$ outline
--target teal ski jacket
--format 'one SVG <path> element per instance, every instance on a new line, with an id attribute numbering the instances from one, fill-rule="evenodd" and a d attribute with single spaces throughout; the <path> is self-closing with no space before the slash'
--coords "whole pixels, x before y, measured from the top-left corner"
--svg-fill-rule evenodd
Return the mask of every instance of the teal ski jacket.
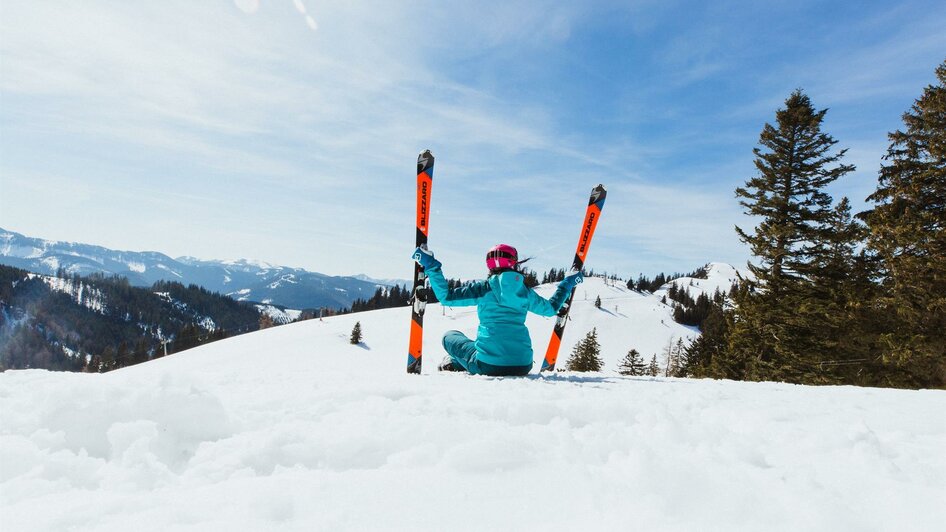
<path id="1" fill-rule="evenodd" d="M 563 282 L 550 299 L 546 300 L 524 284 L 524 274 L 514 271 L 507 271 L 491 276 L 486 280 L 473 282 L 456 288 L 450 289 L 439 265 L 426 270 L 433 292 L 443 305 L 451 307 L 476 306 L 479 324 L 475 345 L 478 361 L 497 366 L 521 366 L 530 365 L 534 363 L 531 341 L 525 322 L 528 311 L 543 316 L 555 316 L 567 298 L 571 287 Z"/>

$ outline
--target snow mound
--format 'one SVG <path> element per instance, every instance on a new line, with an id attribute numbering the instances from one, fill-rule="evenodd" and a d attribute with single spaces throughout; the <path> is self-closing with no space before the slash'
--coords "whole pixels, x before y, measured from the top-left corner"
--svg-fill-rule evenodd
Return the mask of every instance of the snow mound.
<path id="1" fill-rule="evenodd" d="M 424 375 L 406 375 L 408 307 L 311 320 L 248 334 L 103 375 L 68 374 L 31 370 L 0 373 L 0 506 L 5 530 L 354 530 L 377 529 L 414 530 L 825 530 L 936 530 L 943 524 L 946 490 L 946 391 L 911 391 L 617 376 L 612 370 L 598 374 L 559 373 L 518 378 L 475 377 L 432 370 L 442 355 L 438 337 L 448 329 L 475 331 L 475 310 L 428 306 Z M 652 298 L 591 278 L 579 288 L 561 359 L 589 326 L 597 326 L 603 347 L 613 343 L 618 354 L 631 344 L 660 346 L 666 341 Z M 552 327 L 552 320 L 538 317 L 529 321 L 539 360 Z M 365 342 L 352 346 L 347 340 L 355 321 L 361 322 Z M 599 294 L 603 309 L 592 306 Z"/>

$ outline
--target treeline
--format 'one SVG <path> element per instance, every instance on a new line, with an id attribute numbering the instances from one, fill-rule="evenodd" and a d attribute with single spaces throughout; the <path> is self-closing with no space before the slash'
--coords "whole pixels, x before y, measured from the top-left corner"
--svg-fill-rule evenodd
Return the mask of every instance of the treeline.
<path id="1" fill-rule="evenodd" d="M 71 371 L 105 371 L 141 362 L 168 353 L 176 352 L 225 337 L 258 329 L 260 325 L 260 313 L 252 304 L 239 302 L 194 285 L 186 286 L 179 283 L 159 282 L 150 289 L 133 287 L 122 277 L 60 275 L 52 279 L 15 268 L 0 265 L 0 369 L 38 368 Z"/>
<path id="2" fill-rule="evenodd" d="M 373 295 L 367 299 L 356 299 L 351 306 L 340 313 L 359 312 L 405 306 L 411 305 L 412 292 L 411 288 L 396 285 L 391 287 L 378 287 Z M 459 279 L 447 279 L 448 288 L 451 289 L 461 286 L 463 284 Z M 439 302 L 432 289 L 427 291 L 427 299 L 428 303 L 435 303 Z"/>
<path id="3" fill-rule="evenodd" d="M 717 289 L 711 297 L 702 291 L 694 300 L 687 287 L 680 288 L 674 283 L 667 289 L 667 297 L 679 304 L 674 305 L 673 316 L 674 321 L 685 325 L 694 326 L 702 328 L 704 322 L 714 307 L 723 307 L 727 295 Z"/>
<path id="4" fill-rule="evenodd" d="M 723 305 L 726 300 L 726 294 L 718 290 L 712 295 L 701 293 L 694 298 L 687 287 L 671 282 L 681 278 L 704 279 L 708 278 L 708 264 L 688 273 L 658 274 L 652 279 L 642 274 L 636 280 L 630 280 L 625 283 L 628 288 L 636 291 L 652 293 L 670 282 L 666 295 L 662 299 L 662 303 L 673 305 L 673 318 L 676 322 L 686 325 L 702 328 L 703 323 L 710 313 L 714 305 Z M 554 283 L 563 280 L 566 273 L 564 269 L 553 269 L 543 274 L 543 283 Z M 616 275 L 605 276 L 606 281 L 621 281 Z M 602 303 L 599 295 L 595 303 L 596 307 L 600 308 Z M 590 271 L 585 276 L 595 276 L 594 271 Z"/>
<path id="5" fill-rule="evenodd" d="M 706 265 L 688 273 L 684 274 L 678 273 L 673 273 L 669 275 L 662 273 L 658 273 L 653 279 L 641 274 L 636 281 L 632 279 L 627 281 L 626 286 L 630 289 L 640 292 L 654 292 L 667 283 L 675 279 L 683 277 L 687 277 L 699 279 L 706 279 L 708 274 Z"/>
<path id="6" fill-rule="evenodd" d="M 378 287 L 373 296 L 367 299 L 356 299 L 352 304 L 350 308 L 350 312 L 358 312 L 388 308 L 403 306 L 408 305 L 411 294 L 411 289 L 396 285 L 392 287 Z"/>
<path id="7" fill-rule="evenodd" d="M 373 295 L 366 299 L 356 299 L 348 309 L 344 309 L 339 313 L 360 312 L 411 305 L 412 288 L 396 285 L 391 287 L 378 287 Z M 523 272 L 525 286 L 534 287 L 539 284 L 536 272 L 524 268 Z M 448 289 L 455 289 L 465 284 L 457 278 L 447 278 Z M 427 303 L 440 303 L 432 289 L 427 291 Z M 548 279 L 548 273 L 546 273 L 544 279 Z M 560 270 L 551 270 L 555 273 Z M 543 283 L 552 281 L 543 280 Z M 564 278 L 564 272 L 561 277 Z"/>
<path id="8" fill-rule="evenodd" d="M 835 201 L 825 188 L 854 170 L 854 165 L 844 163 L 845 150 L 833 151 L 837 141 L 821 129 L 826 110 L 816 110 L 802 90 L 794 91 L 776 113 L 774 124 L 765 124 L 755 154 L 756 175 L 735 191 L 746 214 L 761 221 L 751 230 L 736 229 L 740 239 L 751 247 L 755 260 L 749 266 L 755 278 L 744 280 L 733 295 L 731 308 L 714 303 L 703 324 L 703 335 L 687 349 L 684 364 L 687 375 L 742 380 L 770 380 L 814 384 L 846 384 L 920 388 L 946 388 L 946 61 L 935 70 L 939 84 L 928 86 L 903 117 L 904 128 L 888 134 L 889 146 L 868 209 L 853 216 L 848 198 Z"/>

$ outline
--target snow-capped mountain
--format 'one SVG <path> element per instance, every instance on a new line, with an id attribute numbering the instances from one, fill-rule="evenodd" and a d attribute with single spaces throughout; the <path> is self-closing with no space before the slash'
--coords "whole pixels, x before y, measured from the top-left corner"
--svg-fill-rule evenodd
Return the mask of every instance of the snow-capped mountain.
<path id="1" fill-rule="evenodd" d="M 95 273 L 125 276 L 134 286 L 149 286 L 160 280 L 194 284 L 239 300 L 274 304 L 298 309 L 326 307 L 332 308 L 347 307 L 357 298 L 370 298 L 380 286 L 389 286 L 404 282 L 399 280 L 379 281 L 363 276 L 331 276 L 302 269 L 280 266 L 252 260 L 216 261 L 201 260 L 191 257 L 172 258 L 159 252 L 118 251 L 93 245 L 43 240 L 29 237 L 0 228 L 0 263 L 43 274 L 53 275 L 61 268 L 70 274 L 88 275 Z"/>
<path id="2" fill-rule="evenodd" d="M 448 329 L 476 332 L 475 309 L 427 306 L 423 376 L 405 374 L 410 308 L 396 308 L 310 320 L 243 335 L 105 374 L 68 374 L 35 370 L 0 372 L 0 514 L 8 530 L 526 530 L 769 531 L 940 530 L 946 489 L 946 392 L 619 376 L 614 362 L 633 346 L 647 356 L 676 336 L 697 334 L 670 320 L 670 308 L 655 298 L 592 277 L 579 287 L 563 341 L 562 359 L 591 327 L 597 327 L 605 364 L 603 373 L 535 373 L 523 378 L 496 378 L 437 372 L 441 334 Z M 554 320 L 532 315 L 527 322 L 539 363 Z M 348 333 L 360 321 L 365 342 L 351 346 Z"/>

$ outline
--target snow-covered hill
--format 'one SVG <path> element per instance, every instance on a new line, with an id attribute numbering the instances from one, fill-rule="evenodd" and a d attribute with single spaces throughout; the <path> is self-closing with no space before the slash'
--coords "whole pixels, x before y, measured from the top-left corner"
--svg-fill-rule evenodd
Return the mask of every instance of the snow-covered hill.
<path id="1" fill-rule="evenodd" d="M 300 309 L 326 307 L 332 308 L 347 307 L 357 298 L 369 299 L 380 286 L 391 286 L 397 281 L 377 281 L 363 275 L 353 276 L 334 276 L 252 260 L 219 261 L 180 257 L 175 259 L 158 252 L 119 251 L 87 244 L 52 241 L 29 237 L 0 228 L 0 263 L 42 274 L 53 275 L 61 268 L 70 274 L 87 275 L 96 273 L 126 277 L 135 286 L 150 286 L 157 281 L 175 281 L 186 285 L 195 284 L 238 300 L 268 303 Z"/>
<path id="2" fill-rule="evenodd" d="M 607 361 L 605 373 L 533 375 L 523 378 L 490 378 L 435 372 L 441 332 L 453 328 L 472 333 L 476 319 L 469 310 L 428 306 L 424 375 L 405 374 L 409 310 L 398 308 L 301 322 L 225 340 L 150 362 L 101 375 L 16 371 L 0 373 L 0 513 L 4 530 L 685 530 L 937 530 L 943 525 L 946 487 L 946 392 L 821 387 L 617 376 L 613 364 L 631 345 L 647 353 L 660 349 L 670 335 L 694 333 L 669 321 L 667 308 L 654 305 L 654 299 L 591 279 L 581 286 L 563 346 L 573 346 L 589 326 L 597 326 Z M 552 328 L 552 320 L 533 316 L 529 321 L 538 359 Z M 347 343 L 355 321 L 361 321 L 365 342 L 358 346 Z M 606 304 L 595 310 L 593 300 L 599 293 Z"/>
<path id="3" fill-rule="evenodd" d="M 716 292 L 727 294 L 735 282 L 741 278 L 752 278 L 751 273 L 745 270 L 741 271 L 729 264 L 716 262 L 711 262 L 704 266 L 705 278 L 691 277 L 681 277 L 674 279 L 653 293 L 658 297 L 665 296 L 670 285 L 674 284 L 679 288 L 690 292 L 691 296 L 695 298 L 703 293 L 711 297 Z"/>

